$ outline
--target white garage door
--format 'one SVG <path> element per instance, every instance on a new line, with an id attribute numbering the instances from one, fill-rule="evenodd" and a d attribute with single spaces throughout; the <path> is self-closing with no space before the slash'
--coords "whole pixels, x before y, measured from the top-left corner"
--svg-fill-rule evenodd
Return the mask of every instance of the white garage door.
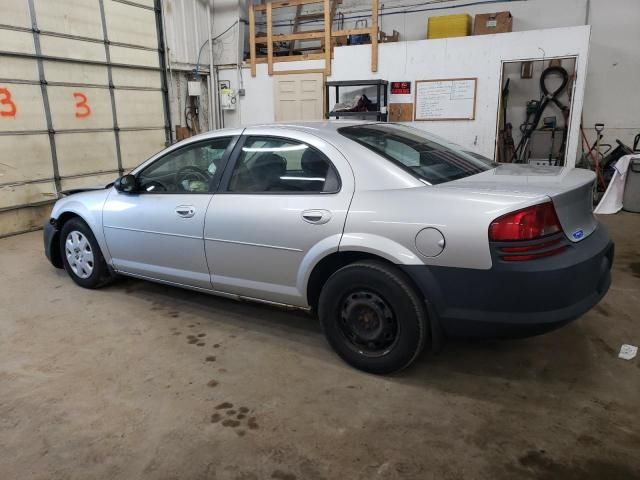
<path id="1" fill-rule="evenodd" d="M 123 172 L 135 166 L 170 142 L 162 44 L 158 32 L 160 2 L 156 0 L 0 0 L 0 161 L 0 236 L 40 227 L 60 191 L 73 188 L 107 184 Z"/>

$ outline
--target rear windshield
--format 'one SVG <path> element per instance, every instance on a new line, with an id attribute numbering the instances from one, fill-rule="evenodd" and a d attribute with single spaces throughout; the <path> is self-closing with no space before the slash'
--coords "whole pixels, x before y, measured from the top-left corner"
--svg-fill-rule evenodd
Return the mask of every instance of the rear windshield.
<path id="1" fill-rule="evenodd" d="M 338 131 L 342 134 L 398 165 L 420 179 L 430 184 L 438 184 L 477 174 L 496 167 L 496 163 L 475 153 L 467 152 L 452 144 L 415 128 L 394 124 L 366 124 L 340 128 Z"/>

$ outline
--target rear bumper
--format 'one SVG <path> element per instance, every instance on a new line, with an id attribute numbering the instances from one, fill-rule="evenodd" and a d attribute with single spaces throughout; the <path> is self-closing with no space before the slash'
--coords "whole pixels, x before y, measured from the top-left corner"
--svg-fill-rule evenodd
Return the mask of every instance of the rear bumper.
<path id="1" fill-rule="evenodd" d="M 575 244 L 559 255 L 525 262 L 506 262 L 494 257 L 492 269 L 486 270 L 425 266 L 403 266 L 405 271 L 419 287 L 445 334 L 458 337 L 516 337 L 536 335 L 559 327 L 579 317 L 597 304 L 608 291 L 611 281 L 610 271 L 614 255 L 614 246 L 609 237 L 606 227 L 600 225 L 589 237 Z"/>

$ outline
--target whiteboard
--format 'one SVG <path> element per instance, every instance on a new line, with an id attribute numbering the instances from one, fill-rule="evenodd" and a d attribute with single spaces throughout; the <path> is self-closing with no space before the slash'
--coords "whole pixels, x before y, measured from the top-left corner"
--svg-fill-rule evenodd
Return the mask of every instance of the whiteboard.
<path id="1" fill-rule="evenodd" d="M 416 81 L 414 117 L 415 121 L 462 120 L 475 120 L 475 102 L 477 78 L 457 78 L 453 79 L 427 80 Z"/>

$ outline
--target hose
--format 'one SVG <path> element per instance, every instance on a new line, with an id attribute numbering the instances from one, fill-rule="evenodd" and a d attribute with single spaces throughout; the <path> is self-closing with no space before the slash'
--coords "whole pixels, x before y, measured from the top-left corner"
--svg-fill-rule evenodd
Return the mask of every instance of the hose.
<path id="1" fill-rule="evenodd" d="M 543 71 L 540 77 L 540 89 L 542 93 L 538 106 L 533 114 L 533 120 L 529 122 L 529 115 L 521 130 L 523 134 L 513 154 L 512 161 L 517 157 L 519 162 L 523 162 L 524 147 L 537 127 L 547 106 L 552 102 L 562 111 L 564 118 L 563 139 L 560 151 L 563 152 L 566 143 L 567 129 L 567 118 L 569 114 L 569 107 L 563 104 L 558 98 L 561 93 L 566 89 L 569 81 L 569 75 L 566 69 L 560 66 L 550 66 Z M 557 74 L 561 75 L 562 79 L 561 85 L 551 93 L 546 84 L 547 77 L 553 74 Z"/>

